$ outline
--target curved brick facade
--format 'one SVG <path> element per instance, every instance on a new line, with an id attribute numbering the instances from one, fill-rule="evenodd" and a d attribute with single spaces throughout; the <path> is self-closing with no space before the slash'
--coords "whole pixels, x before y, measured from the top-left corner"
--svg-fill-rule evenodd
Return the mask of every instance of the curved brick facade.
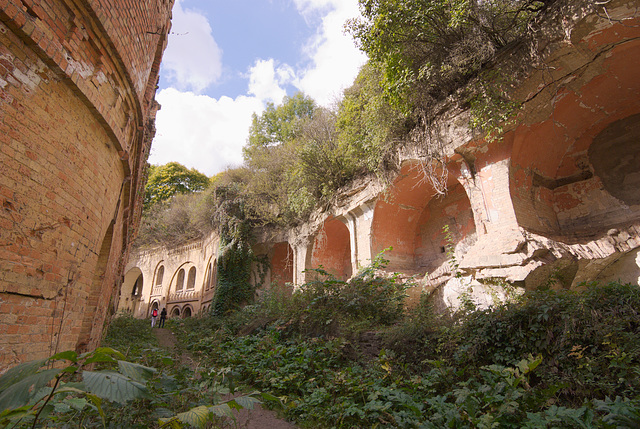
<path id="1" fill-rule="evenodd" d="M 114 299 L 120 287 L 129 244 L 140 217 L 143 171 L 155 129 L 153 123 L 158 106 L 154 100 L 160 62 L 170 24 L 172 0 L 0 0 L 0 204 L 0 370 L 21 361 L 42 357 L 67 349 L 85 350 L 96 346 L 100 339 L 105 320 L 115 307 Z"/>

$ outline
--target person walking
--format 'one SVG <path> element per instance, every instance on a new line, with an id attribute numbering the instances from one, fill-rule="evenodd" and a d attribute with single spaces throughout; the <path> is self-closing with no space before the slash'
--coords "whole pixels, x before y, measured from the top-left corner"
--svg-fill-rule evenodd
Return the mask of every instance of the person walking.
<path id="1" fill-rule="evenodd" d="M 165 308 L 163 308 L 161 312 L 160 317 L 159 328 L 163 328 L 164 326 L 167 315 L 167 312 Z"/>
<path id="2" fill-rule="evenodd" d="M 158 314 L 158 312 L 157 308 L 153 308 L 152 312 L 151 323 L 151 327 L 153 328 L 155 326 Z"/>

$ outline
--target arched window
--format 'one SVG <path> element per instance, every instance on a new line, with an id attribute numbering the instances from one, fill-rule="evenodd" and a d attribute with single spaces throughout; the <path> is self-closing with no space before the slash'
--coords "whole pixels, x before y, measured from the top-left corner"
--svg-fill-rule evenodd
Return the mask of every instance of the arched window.
<path id="1" fill-rule="evenodd" d="M 156 286 L 158 286 L 162 285 L 164 273 L 164 266 L 161 265 L 158 269 L 157 271 L 156 278 Z"/>
<path id="2" fill-rule="evenodd" d="M 195 285 L 196 273 L 196 269 L 195 267 L 191 267 L 188 274 L 187 287 L 187 289 L 194 289 Z"/>
<path id="3" fill-rule="evenodd" d="M 207 273 L 205 282 L 204 287 L 205 285 L 205 290 L 209 290 L 211 285 L 212 269 L 212 265 L 210 262 L 207 269 Z"/>
<path id="4" fill-rule="evenodd" d="M 215 260 L 214 259 L 213 264 L 210 264 L 210 275 L 208 285 L 209 289 L 215 287 L 216 282 L 217 266 L 217 261 Z"/>
<path id="5" fill-rule="evenodd" d="M 183 310 L 182 318 L 188 318 L 192 316 L 191 308 L 187 306 Z"/>
<path id="6" fill-rule="evenodd" d="M 176 283 L 176 291 L 182 291 L 184 287 L 185 273 L 184 269 L 181 268 L 178 273 Z"/>
<path id="7" fill-rule="evenodd" d="M 180 309 L 178 307 L 174 307 L 172 311 L 171 312 L 171 316 L 172 318 L 176 318 L 180 316 Z"/>

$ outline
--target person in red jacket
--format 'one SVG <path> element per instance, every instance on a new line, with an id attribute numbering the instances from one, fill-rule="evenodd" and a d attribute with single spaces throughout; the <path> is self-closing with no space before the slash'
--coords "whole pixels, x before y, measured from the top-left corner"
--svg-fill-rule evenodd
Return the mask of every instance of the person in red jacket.
<path id="1" fill-rule="evenodd" d="M 151 323 L 151 327 L 153 328 L 155 326 L 158 314 L 158 312 L 157 308 L 153 308 L 152 312 Z"/>

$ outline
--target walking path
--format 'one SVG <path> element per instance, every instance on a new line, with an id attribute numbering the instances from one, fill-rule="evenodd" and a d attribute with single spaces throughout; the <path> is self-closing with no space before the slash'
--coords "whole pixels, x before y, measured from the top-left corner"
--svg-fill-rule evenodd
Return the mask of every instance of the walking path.
<path id="1" fill-rule="evenodd" d="M 264 408 L 257 404 L 253 410 L 243 410 L 235 411 L 237 427 L 245 429 L 296 429 L 296 426 L 282 419 L 278 418 L 275 412 Z M 161 347 L 172 350 L 176 347 L 177 340 L 173 332 L 165 328 L 158 328 L 153 330 Z M 194 370 L 196 365 L 192 357 L 185 354 L 180 357 L 182 364 L 187 365 Z M 229 396 L 226 400 L 233 397 Z"/>

